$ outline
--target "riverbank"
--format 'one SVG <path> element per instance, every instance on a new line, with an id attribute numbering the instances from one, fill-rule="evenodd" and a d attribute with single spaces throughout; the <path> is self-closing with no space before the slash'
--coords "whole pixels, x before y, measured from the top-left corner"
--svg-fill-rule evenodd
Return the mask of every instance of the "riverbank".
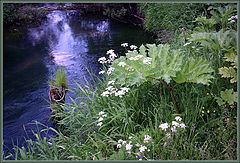
<path id="1" fill-rule="evenodd" d="M 54 116 L 59 117 L 58 124 L 64 127 L 56 129 L 49 127 L 35 133 L 36 140 L 28 139 L 25 147 L 17 147 L 3 157 L 21 160 L 161 160 L 237 160 L 237 79 L 237 25 L 237 6 L 233 4 L 223 4 L 210 6 L 201 10 L 210 10 L 204 14 L 193 11 L 193 15 L 197 15 L 196 22 L 192 22 L 192 17 L 182 24 L 184 17 L 180 19 L 178 13 L 183 13 L 188 17 L 190 10 L 180 10 L 176 12 L 171 11 L 165 6 L 182 8 L 180 7 L 189 5 L 156 4 L 147 5 L 144 16 L 155 15 L 154 19 L 149 19 L 148 29 L 154 32 L 165 30 L 157 25 L 168 25 L 167 31 L 174 31 L 175 37 L 169 44 L 160 44 L 145 42 L 137 38 L 141 36 L 148 39 L 137 28 L 134 34 L 132 29 L 116 33 L 127 26 L 123 25 L 117 28 L 115 24 L 108 24 L 108 21 L 101 21 L 101 23 L 81 22 L 75 26 L 82 25 L 83 29 L 90 28 L 89 32 L 82 32 L 70 27 L 69 21 L 64 21 L 63 28 L 55 27 L 53 31 L 59 30 L 63 32 L 60 38 L 68 38 L 58 42 L 57 47 L 69 47 L 68 51 L 75 47 L 75 55 L 77 63 L 70 68 L 76 68 L 69 75 L 73 74 L 76 78 L 88 76 L 85 74 L 74 74 L 83 68 L 91 68 L 91 62 L 101 66 L 94 73 L 90 73 L 89 78 L 76 84 L 74 88 L 75 98 L 71 98 L 65 105 L 59 106 Z M 40 135 L 53 130 L 55 137 L 45 137 Z M 161 17 L 169 16 L 169 19 L 159 19 L 156 9 L 162 12 Z M 59 63 L 71 65 L 72 58 Z M 80 37 L 85 38 L 74 44 L 75 39 Z M 53 53 L 58 54 L 64 51 L 54 49 Z M 98 33 L 104 33 L 104 35 L 89 35 L 93 32 Z M 53 13 L 64 17 L 64 13 L 60 12 Z M 220 15 L 218 11 L 225 11 L 225 16 Z M 166 24 L 173 21 L 178 24 Z M 83 66 L 78 66 L 89 59 Z M 182 25 L 189 24 L 188 28 Z M 215 23 L 208 25 L 210 21 Z M 94 57 L 90 56 L 99 53 Z M 68 45 L 77 45 L 72 47 Z"/>
<path id="2" fill-rule="evenodd" d="M 126 41 L 137 46 L 147 43 L 153 43 L 151 36 L 143 30 L 130 25 L 123 24 L 116 21 L 112 21 L 108 18 L 96 15 L 81 16 L 72 11 L 68 11 L 54 10 L 49 12 L 48 18 L 42 26 L 27 28 L 22 33 L 22 38 L 16 39 L 16 35 L 12 36 L 12 33 L 4 33 L 5 38 L 3 46 L 4 67 L 3 71 L 4 79 L 4 114 L 3 121 L 4 131 L 3 135 L 4 143 L 4 154 L 8 155 L 9 151 L 13 151 L 13 142 L 20 147 L 25 142 L 23 136 L 36 141 L 36 138 L 31 131 L 36 131 L 36 125 L 31 124 L 37 121 L 51 128 L 50 111 L 50 107 L 48 94 L 49 88 L 48 82 L 51 76 L 54 78 L 57 67 L 64 67 L 66 71 L 68 84 L 71 89 L 77 88 L 76 82 L 83 86 L 88 83 L 92 83 L 92 80 L 88 73 L 87 69 L 92 70 L 97 76 L 102 65 L 98 62 L 98 58 L 102 56 L 106 56 L 109 47 L 113 48 L 121 54 L 125 51 L 120 46 L 123 41 Z M 66 104 L 73 103 L 69 97 L 75 99 L 78 97 L 74 92 L 68 91 L 66 99 Z"/>
<path id="3" fill-rule="evenodd" d="M 131 24 L 135 26 L 142 27 L 144 19 L 139 12 L 137 8 L 136 4 L 117 4 L 119 5 L 112 4 L 90 3 L 84 3 L 80 4 L 78 3 L 74 3 L 67 6 L 62 4 L 51 6 L 51 4 L 47 5 L 41 6 L 34 4 L 4 4 L 3 10 L 4 9 L 3 21 L 5 29 L 9 28 L 14 30 L 12 31 L 16 31 L 19 27 L 23 26 L 27 27 L 40 25 L 40 22 L 44 22 L 42 20 L 46 19 L 46 15 L 51 11 L 58 10 L 75 10 L 83 15 L 88 14 L 99 14 L 107 17 L 127 24 Z"/>

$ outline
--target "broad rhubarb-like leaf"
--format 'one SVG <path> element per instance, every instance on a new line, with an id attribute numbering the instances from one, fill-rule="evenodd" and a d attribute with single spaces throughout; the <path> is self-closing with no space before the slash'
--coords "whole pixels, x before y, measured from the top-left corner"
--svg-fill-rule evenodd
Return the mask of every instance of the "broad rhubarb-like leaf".
<path id="1" fill-rule="evenodd" d="M 219 74 L 223 75 L 222 76 L 222 77 L 227 78 L 233 78 L 229 81 L 232 83 L 238 82 L 237 81 L 237 74 L 236 70 L 232 67 L 222 67 L 220 68 L 219 69 Z"/>
<path id="2" fill-rule="evenodd" d="M 220 107 L 221 106 L 224 105 L 226 102 L 231 105 L 233 105 L 234 102 L 237 102 L 237 92 L 233 92 L 233 90 L 231 89 L 226 89 L 225 91 L 221 91 L 220 96 L 221 97 L 215 97 L 216 101 Z"/>
<path id="3" fill-rule="evenodd" d="M 173 80 L 178 83 L 191 82 L 195 83 L 199 83 L 208 85 L 211 79 L 213 78 L 211 74 L 213 70 L 210 66 L 207 61 L 202 59 L 198 59 L 188 58 L 181 55 L 179 51 L 175 50 L 170 51 L 170 45 L 163 45 L 147 44 L 146 46 L 142 45 L 139 49 L 139 51 L 136 50 L 127 52 L 126 56 L 122 56 L 111 63 L 113 64 L 110 66 L 116 68 L 110 76 L 111 80 L 115 80 L 117 84 L 132 86 L 130 85 L 140 84 L 150 79 L 153 79 L 165 81 L 168 84 Z"/>
<path id="4" fill-rule="evenodd" d="M 173 78 L 173 80 L 177 83 L 182 83 L 187 82 L 198 83 L 208 85 L 213 77 L 211 74 L 214 70 L 212 69 L 208 63 L 208 61 L 203 59 L 196 59 L 189 57 L 190 58 L 185 57 L 181 69 L 181 71 L 178 71 L 176 77 Z"/>

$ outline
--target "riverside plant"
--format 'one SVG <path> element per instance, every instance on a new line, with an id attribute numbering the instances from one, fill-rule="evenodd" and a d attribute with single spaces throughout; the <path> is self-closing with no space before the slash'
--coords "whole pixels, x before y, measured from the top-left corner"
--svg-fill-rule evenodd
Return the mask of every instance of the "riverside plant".
<path id="1" fill-rule="evenodd" d="M 54 104 L 65 103 L 65 96 L 67 92 L 68 86 L 66 78 L 66 73 L 64 69 L 62 68 L 58 68 L 55 74 L 56 78 L 55 77 L 55 81 L 53 81 L 52 76 L 49 84 L 50 89 L 49 94 L 49 99 L 51 103 L 51 114 L 55 114 L 54 113 L 56 109 Z"/>
<path id="2" fill-rule="evenodd" d="M 154 133 L 147 131 L 143 131 L 137 134 L 131 134 L 123 140 L 124 139 L 119 139 L 116 143 L 117 152 L 110 156 L 110 159 L 116 159 L 120 160 L 125 158 L 133 160 L 153 160 L 153 158 L 157 158 L 154 153 L 160 150 L 162 154 L 166 152 L 166 148 L 170 148 L 174 146 L 174 142 L 181 138 L 180 137 L 184 135 L 185 130 L 186 126 L 182 121 L 182 117 L 176 116 L 174 121 L 170 123 L 164 123 L 160 124 L 158 128 L 157 127 Z"/>
<path id="3" fill-rule="evenodd" d="M 105 57 L 101 57 L 99 60 L 100 63 L 111 63 L 110 66 L 106 72 L 110 80 L 119 85 L 122 86 L 130 87 L 134 85 L 140 85 L 148 81 L 155 82 L 159 82 L 166 87 L 169 91 L 176 110 L 176 113 L 179 114 L 180 110 L 176 101 L 173 91 L 178 84 L 185 83 L 194 83 L 206 85 L 210 85 L 211 79 L 215 78 L 211 74 L 214 70 L 210 66 L 207 60 L 200 58 L 187 57 L 187 56 L 181 54 L 180 50 L 170 50 L 170 46 L 167 44 L 164 45 L 160 44 L 159 45 L 153 44 L 146 44 L 145 46 L 141 45 L 137 51 L 136 46 L 129 46 L 133 50 L 128 50 L 125 56 L 120 56 L 119 58 L 115 59 L 117 57 L 113 50 L 109 50 L 106 54 L 110 54 L 108 61 Z M 128 44 L 125 43 L 121 45 L 127 48 Z M 101 74 L 105 73 L 104 69 L 103 71 L 98 72 Z"/>

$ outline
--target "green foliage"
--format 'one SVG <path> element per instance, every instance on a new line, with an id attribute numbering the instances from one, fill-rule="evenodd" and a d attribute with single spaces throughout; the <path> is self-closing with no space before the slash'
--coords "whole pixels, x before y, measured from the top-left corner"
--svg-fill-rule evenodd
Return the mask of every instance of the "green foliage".
<path id="1" fill-rule="evenodd" d="M 66 73 L 64 69 L 65 68 L 58 68 L 56 72 L 55 73 L 55 83 L 52 78 L 52 76 L 49 82 L 49 84 L 50 86 L 63 87 L 66 89 L 68 88 L 68 86 L 66 78 Z"/>
<path id="2" fill-rule="evenodd" d="M 198 24 L 201 24 L 203 28 L 199 27 L 199 26 L 194 29 L 195 30 L 197 30 L 202 29 L 203 31 L 208 30 L 206 31 L 211 31 L 216 24 L 217 24 L 216 20 L 212 19 L 213 18 L 208 19 L 204 16 L 202 17 L 200 17 L 196 18 L 196 20 L 192 22 L 198 22 Z"/>
<path id="3" fill-rule="evenodd" d="M 180 83 L 189 82 L 201 84 L 208 85 L 214 77 L 210 74 L 215 71 L 209 66 L 209 62 L 207 60 L 201 59 L 196 59 L 189 57 L 185 57 L 184 61 L 183 62 L 187 64 L 182 64 L 181 71 L 177 72 L 176 76 L 177 77 L 173 78 L 176 83 Z"/>
<path id="4" fill-rule="evenodd" d="M 107 8 L 103 11 L 103 15 L 113 18 L 121 18 L 126 15 L 127 9 L 123 7 L 121 9 Z"/>
<path id="5" fill-rule="evenodd" d="M 201 26 L 197 26 L 194 30 L 198 30 L 200 29 L 207 32 L 218 31 L 221 29 L 225 30 L 232 29 L 233 24 L 228 20 L 232 16 L 237 14 L 237 6 L 234 4 L 227 4 L 229 5 L 221 6 L 209 6 L 207 10 L 206 16 L 202 16 L 197 18 L 192 22 L 199 22 L 197 23 Z M 233 28 L 236 29 L 236 28 L 237 27 Z"/>
<path id="6" fill-rule="evenodd" d="M 125 147 L 117 148 L 118 140 L 122 139 L 135 145 L 135 143 L 144 144 L 143 138 L 147 135 L 150 135 L 152 139 L 151 143 L 145 145 L 151 151 L 145 151 L 142 155 L 144 159 L 159 160 L 237 160 L 237 113 L 236 105 L 237 93 L 232 89 L 220 92 L 226 84 L 219 79 L 219 75 L 215 74 L 215 81 L 212 75 L 213 70 L 210 66 L 210 62 L 195 56 L 201 56 L 208 59 L 208 47 L 214 55 L 219 56 L 210 61 L 212 65 L 220 61 L 223 56 L 226 62 L 224 66 L 233 69 L 237 69 L 237 62 L 236 43 L 231 41 L 230 34 L 225 38 L 223 31 L 219 36 L 214 36 L 206 34 L 204 37 L 198 36 L 200 40 L 193 43 L 196 47 L 198 42 L 206 48 L 198 51 L 194 48 L 187 46 L 182 49 L 183 44 L 182 40 L 171 46 L 176 47 L 181 50 L 171 50 L 170 45 L 158 45 L 152 44 L 143 45 L 137 50 L 131 51 L 114 61 L 110 66 L 116 69 L 110 76 L 106 75 L 102 80 L 93 75 L 94 86 L 88 84 L 82 87 L 77 83 L 76 93 L 77 95 L 76 99 L 70 98 L 71 104 L 60 105 L 65 112 L 57 112 L 56 116 L 62 119 L 57 123 L 64 128 L 58 128 L 61 132 L 51 128 L 56 134 L 53 138 L 42 138 L 41 134 L 35 134 L 36 140 L 27 140 L 27 149 L 25 148 L 14 146 L 14 151 L 9 155 L 5 157 L 20 160 L 26 159 L 37 160 L 126 160 L 140 159 L 133 156 L 139 156 L 139 149 L 134 145 L 132 153 L 128 153 Z M 170 92 L 161 85 L 157 80 L 161 80 L 165 83 L 174 83 L 181 84 L 174 91 L 179 97 L 176 101 L 180 103 L 179 107 L 184 108 L 180 115 L 186 125 L 184 132 L 173 133 L 169 127 L 168 132 L 174 136 L 168 139 L 165 132 L 158 128 L 160 124 L 174 120 L 175 114 L 170 98 Z M 117 88 L 122 85 L 127 85 L 131 86 L 129 92 L 125 96 L 121 97 L 112 96 L 104 97 L 101 94 L 107 89 L 109 80 L 116 80 L 113 86 Z M 100 111 L 104 111 L 105 116 L 102 121 L 102 125 L 98 126 L 100 115 Z M 211 37 L 211 43 L 202 44 L 205 37 Z M 121 61 L 127 64 L 123 67 L 118 65 Z M 209 86 L 196 85 L 191 83 L 201 83 Z M 228 88 L 234 86 L 227 84 Z M 55 83 L 51 79 L 50 84 Z M 227 106 L 226 103 L 234 105 Z M 219 93 L 221 97 L 216 97 Z M 146 64 L 142 64 L 144 60 Z M 214 81 L 210 84 L 210 80 Z M 134 137 L 130 140 L 130 136 Z"/>
<path id="7" fill-rule="evenodd" d="M 219 74 L 222 75 L 223 78 L 232 78 L 230 81 L 230 83 L 234 83 L 237 82 L 237 73 L 236 69 L 235 69 L 232 67 L 223 67 L 219 68 Z"/>
<path id="8" fill-rule="evenodd" d="M 219 68 L 219 74 L 222 75 L 223 78 L 231 78 L 230 83 L 234 83 L 237 82 L 237 62 L 238 64 L 237 60 L 238 58 L 236 49 L 235 48 L 231 51 L 230 51 L 224 55 L 224 58 L 226 61 L 231 63 L 231 66 L 229 67 L 224 67 L 226 66 Z"/>
<path id="9" fill-rule="evenodd" d="M 114 61 L 111 66 L 115 68 L 115 69 L 110 78 L 117 81 L 119 85 L 125 85 L 129 86 L 145 82 L 150 79 L 161 80 L 165 81 L 168 85 L 173 79 L 177 83 L 191 82 L 209 85 L 211 79 L 214 79 L 210 74 L 214 71 L 207 62 L 206 60 L 202 59 L 196 59 L 189 57 L 185 57 L 181 55 L 179 51 L 175 50 L 170 51 L 170 46 L 166 44 L 167 45 L 158 44 L 160 45 L 151 44 L 147 44 L 146 47 L 142 45 L 139 49 L 139 53 L 135 50 L 127 53 L 126 56 L 122 56 Z M 146 59 L 151 59 L 151 64 L 144 64 L 144 60 L 148 60 Z M 118 65 L 121 61 L 122 62 L 126 63 L 126 66 L 122 67 Z M 139 59 L 135 60 L 133 59 L 139 57 Z"/>
<path id="10" fill-rule="evenodd" d="M 229 28 L 229 24 L 230 24 L 228 19 L 235 14 L 237 14 L 237 5 L 235 4 L 231 4 L 227 5 L 223 7 L 215 7 L 211 6 L 207 9 L 210 10 L 210 14 L 212 15 L 211 19 L 213 19 L 216 23 L 218 26 L 217 25 L 216 30 L 217 32 L 220 28 L 221 29 L 225 30 L 230 29 L 232 28 Z"/>
<path id="11" fill-rule="evenodd" d="M 214 53 L 215 55 L 218 54 L 223 54 L 223 53 L 228 51 L 232 49 L 231 48 L 236 46 L 237 34 L 238 33 L 231 30 L 225 31 L 223 29 L 218 32 L 212 32 L 208 33 L 208 32 L 199 33 L 195 33 L 191 34 L 191 37 L 189 41 L 198 42 L 204 47 L 207 48 L 211 49 Z"/>
<path id="12" fill-rule="evenodd" d="M 183 27 L 189 29 L 193 28 L 194 26 L 192 23 L 193 20 L 204 11 L 204 4 L 197 4 L 177 3 L 170 4 L 168 3 L 144 3 L 139 5 L 140 11 L 145 17 L 144 28 L 149 31 L 154 32 L 161 30 L 165 30 L 174 31 Z"/>
<path id="13" fill-rule="evenodd" d="M 49 12 L 49 11 L 43 9 L 37 8 L 39 7 L 38 4 L 26 3 L 4 3 L 3 6 L 3 24 L 7 26 L 15 27 L 20 26 L 29 26 L 38 25 L 42 23 L 42 20 L 44 20 Z"/>
<path id="14" fill-rule="evenodd" d="M 233 90 L 231 89 L 226 89 L 225 91 L 221 91 L 220 93 L 220 97 L 215 97 L 216 101 L 217 102 L 219 106 L 221 106 L 227 103 L 230 105 L 233 105 L 235 101 L 236 103 L 237 101 L 237 92 L 233 92 Z"/>

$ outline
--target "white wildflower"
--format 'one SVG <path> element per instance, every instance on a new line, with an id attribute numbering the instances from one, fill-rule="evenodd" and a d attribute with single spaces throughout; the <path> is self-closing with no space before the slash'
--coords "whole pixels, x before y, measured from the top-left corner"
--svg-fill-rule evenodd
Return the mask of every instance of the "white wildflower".
<path id="1" fill-rule="evenodd" d="M 140 144 L 138 143 L 136 144 L 135 145 L 135 146 L 140 147 Z"/>
<path id="2" fill-rule="evenodd" d="M 144 143 L 146 143 L 151 140 L 151 136 L 147 135 L 144 135 Z"/>
<path id="3" fill-rule="evenodd" d="M 115 96 L 119 96 L 121 99 L 125 93 L 125 91 L 121 90 L 116 92 L 115 91 Z"/>
<path id="4" fill-rule="evenodd" d="M 121 144 L 117 144 L 117 148 L 121 148 L 123 146 Z"/>
<path id="5" fill-rule="evenodd" d="M 123 90 L 121 91 L 127 92 L 131 89 L 130 88 L 124 87 L 120 89 Z"/>
<path id="6" fill-rule="evenodd" d="M 118 66 L 123 67 L 127 66 L 126 65 L 126 63 L 124 62 L 120 62 L 119 61 Z"/>
<path id="7" fill-rule="evenodd" d="M 178 116 L 176 117 L 175 118 L 176 121 L 181 121 L 183 119 L 179 116 Z"/>
<path id="8" fill-rule="evenodd" d="M 101 111 L 100 113 L 99 111 L 99 115 L 102 115 L 106 112 Z"/>
<path id="9" fill-rule="evenodd" d="M 129 139 L 132 139 L 134 137 L 130 136 L 129 135 Z"/>
<path id="10" fill-rule="evenodd" d="M 131 149 L 133 145 L 132 146 L 129 142 L 127 145 L 126 143 L 126 150 L 131 150 Z"/>
<path id="11" fill-rule="evenodd" d="M 143 59 L 143 64 L 150 65 L 152 60 L 152 58 L 148 57 L 147 57 Z"/>
<path id="12" fill-rule="evenodd" d="M 107 72 L 108 76 L 109 75 L 116 69 L 114 67 L 110 67 Z"/>
<path id="13" fill-rule="evenodd" d="M 105 89 L 110 92 L 108 93 L 111 94 L 116 93 L 117 89 L 115 88 L 112 87 L 114 86 L 110 86 Z"/>
<path id="14" fill-rule="evenodd" d="M 176 127 L 177 126 L 173 126 L 171 129 L 172 132 L 177 132 Z"/>
<path id="15" fill-rule="evenodd" d="M 107 114 L 103 114 L 105 115 L 102 115 L 102 117 L 107 117 Z"/>
<path id="16" fill-rule="evenodd" d="M 122 141 L 122 144 L 126 144 L 126 141 Z"/>
<path id="17" fill-rule="evenodd" d="M 179 127 L 179 123 L 175 121 L 172 121 L 172 125 L 178 127 Z"/>
<path id="18" fill-rule="evenodd" d="M 142 146 L 141 144 L 141 148 L 140 146 L 139 150 L 141 153 L 145 151 L 147 148 L 146 146 Z"/>
<path id="19" fill-rule="evenodd" d="M 128 43 L 122 43 L 121 46 L 123 47 L 127 47 L 128 45 Z"/>
<path id="20" fill-rule="evenodd" d="M 111 91 L 113 90 L 113 86 L 110 86 L 106 88 L 106 90 Z"/>
<path id="21" fill-rule="evenodd" d="M 230 23 L 234 23 L 235 21 L 236 20 L 231 20 Z"/>
<path id="22" fill-rule="evenodd" d="M 133 45 L 132 45 L 131 44 L 130 49 L 135 49 L 133 50 L 137 49 L 137 46 Z"/>
<path id="23" fill-rule="evenodd" d="M 182 124 L 181 122 L 180 127 L 185 129 L 186 127 L 186 126 L 183 122 Z"/>
<path id="24" fill-rule="evenodd" d="M 120 139 L 119 138 L 118 143 L 122 143 L 123 141 L 124 140 Z"/>
<path id="25" fill-rule="evenodd" d="M 108 85 L 114 84 L 115 82 L 116 81 L 112 80 L 108 82 Z"/>
<path id="26" fill-rule="evenodd" d="M 101 64 L 106 63 L 106 58 L 104 57 L 102 57 L 98 59 L 98 62 L 103 63 Z"/>
<path id="27" fill-rule="evenodd" d="M 190 42 L 186 43 L 183 45 L 184 47 L 192 43 L 193 42 Z"/>
<path id="28" fill-rule="evenodd" d="M 133 60 L 136 61 L 135 57 L 130 57 L 129 60 Z"/>
<path id="29" fill-rule="evenodd" d="M 118 56 L 114 53 L 113 53 L 109 55 L 110 61 L 112 61 Z"/>
<path id="30" fill-rule="evenodd" d="M 96 125 L 98 126 L 102 126 L 103 123 L 101 122 Z"/>
<path id="31" fill-rule="evenodd" d="M 144 56 L 142 55 L 138 55 L 134 57 L 130 57 L 129 60 L 133 60 L 136 61 Z"/>
<path id="32" fill-rule="evenodd" d="M 171 134 L 170 133 L 166 133 L 167 140 L 168 139 L 172 138 L 171 137 Z"/>
<path id="33" fill-rule="evenodd" d="M 108 97 L 110 93 L 108 91 L 104 91 L 101 95 L 101 96 Z"/>
<path id="34" fill-rule="evenodd" d="M 133 67 L 129 66 L 125 69 L 128 71 L 134 71 Z"/>
<path id="35" fill-rule="evenodd" d="M 108 50 L 106 54 L 114 54 L 114 50 L 113 49 L 109 49 L 111 50 Z"/>
<path id="36" fill-rule="evenodd" d="M 158 126 L 163 130 L 166 131 L 169 126 L 168 123 L 165 123 Z"/>
<path id="37" fill-rule="evenodd" d="M 150 149 L 146 150 L 149 152 L 150 152 Z"/>
<path id="38" fill-rule="evenodd" d="M 104 69 L 103 71 L 100 71 L 99 74 L 104 74 L 105 73 Z"/>
<path id="39" fill-rule="evenodd" d="M 166 147 L 168 143 L 166 141 L 163 146 Z"/>
<path id="40" fill-rule="evenodd" d="M 100 122 L 104 119 L 101 117 L 97 120 Z"/>

